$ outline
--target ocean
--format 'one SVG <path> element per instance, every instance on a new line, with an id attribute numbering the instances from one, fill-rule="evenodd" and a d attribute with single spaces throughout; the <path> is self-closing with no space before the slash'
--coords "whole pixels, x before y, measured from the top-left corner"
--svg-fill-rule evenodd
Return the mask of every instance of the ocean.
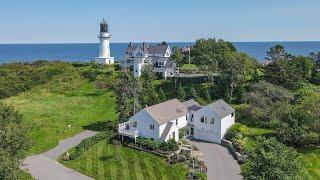
<path id="1" fill-rule="evenodd" d="M 60 60 L 72 62 L 74 61 L 89 62 L 93 60 L 98 54 L 99 43 L 77 43 L 75 44 L 0 44 L 0 64 L 14 62 L 31 62 L 37 60 Z M 312 42 L 233 42 L 238 51 L 244 52 L 252 57 L 256 58 L 259 62 L 263 62 L 266 56 L 266 52 L 271 47 L 276 44 L 280 44 L 284 45 L 288 53 L 295 55 L 309 55 L 310 52 L 320 52 L 320 41 L 316 41 Z M 124 58 L 126 48 L 129 43 L 111 43 L 111 54 L 116 60 L 120 60 Z M 176 42 L 172 43 L 168 43 L 171 47 L 176 46 L 181 47 L 185 47 L 189 45 L 189 42 Z"/>

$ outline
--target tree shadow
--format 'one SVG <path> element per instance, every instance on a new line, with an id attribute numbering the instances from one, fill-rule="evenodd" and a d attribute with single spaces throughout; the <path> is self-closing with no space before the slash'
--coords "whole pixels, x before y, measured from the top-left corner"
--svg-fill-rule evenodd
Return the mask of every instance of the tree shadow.
<path id="1" fill-rule="evenodd" d="M 83 126 L 83 128 L 87 130 L 100 131 L 116 131 L 116 123 L 112 121 L 108 120 L 110 121 L 99 121 Z"/>
<path id="2" fill-rule="evenodd" d="M 103 155 L 105 156 L 101 156 L 98 158 L 102 161 L 106 161 L 114 159 L 115 158 L 111 155 Z"/>

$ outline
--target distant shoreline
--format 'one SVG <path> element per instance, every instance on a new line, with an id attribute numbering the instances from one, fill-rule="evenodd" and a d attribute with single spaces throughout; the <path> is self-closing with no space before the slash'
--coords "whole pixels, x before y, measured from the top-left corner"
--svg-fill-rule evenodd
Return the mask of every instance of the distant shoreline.
<path id="1" fill-rule="evenodd" d="M 78 61 L 83 62 L 89 62 L 95 59 L 98 54 L 98 43 L 29 43 L 31 44 L 25 43 L 27 44 L 0 44 L 0 64 L 4 63 L 17 62 L 24 62 L 28 61 L 31 62 L 37 60 L 58 60 L 72 62 Z M 231 42 L 236 47 L 238 51 L 246 53 L 250 56 L 256 59 L 261 63 L 265 60 L 266 55 L 266 51 L 271 47 L 276 44 L 280 44 L 284 45 L 288 53 L 295 55 L 301 55 L 308 56 L 312 52 L 320 52 L 320 41 L 280 41 L 276 42 Z M 128 43 L 111 43 L 111 54 L 116 60 L 120 60 L 124 58 L 125 53 Z M 180 48 L 188 46 L 196 42 L 167 42 L 171 47 L 176 46 L 180 47 Z M 152 42 L 149 44 L 155 44 L 159 42 Z"/>

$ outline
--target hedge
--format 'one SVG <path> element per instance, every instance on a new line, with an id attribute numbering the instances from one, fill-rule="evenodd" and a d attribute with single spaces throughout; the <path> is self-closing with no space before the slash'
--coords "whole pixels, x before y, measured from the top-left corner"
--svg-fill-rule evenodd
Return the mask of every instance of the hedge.
<path id="1" fill-rule="evenodd" d="M 99 133 L 92 137 L 85 139 L 78 144 L 70 154 L 70 160 L 74 160 L 78 158 L 80 156 L 92 146 L 97 143 L 105 139 L 109 140 L 110 139 L 114 137 L 116 135 L 112 132 L 99 132 Z"/>

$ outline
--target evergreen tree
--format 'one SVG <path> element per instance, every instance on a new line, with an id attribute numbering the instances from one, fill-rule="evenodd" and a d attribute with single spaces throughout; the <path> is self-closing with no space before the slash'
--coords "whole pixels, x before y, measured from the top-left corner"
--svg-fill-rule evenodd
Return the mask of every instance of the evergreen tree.
<path id="1" fill-rule="evenodd" d="M 161 102 L 167 101 L 166 100 L 166 96 L 162 88 L 160 87 L 159 91 L 160 97 Z"/>
<path id="2" fill-rule="evenodd" d="M 172 59 L 177 65 L 181 65 L 185 63 L 184 61 L 183 63 L 184 57 L 179 47 L 175 46 L 174 45 L 172 52 L 172 56 L 171 54 Z"/>
<path id="3" fill-rule="evenodd" d="M 211 102 L 211 96 L 208 88 L 206 87 L 204 90 L 204 97 L 207 102 Z"/>
<path id="4" fill-rule="evenodd" d="M 285 50 L 284 46 L 277 44 L 279 45 L 276 45 L 272 47 L 271 47 L 269 51 L 267 51 L 267 59 L 273 61 L 273 62 L 276 61 L 280 60 L 287 59 L 289 56 Z"/>
<path id="5" fill-rule="evenodd" d="M 196 90 L 192 87 L 189 89 L 189 92 L 188 99 L 197 99 L 198 97 Z"/>
<path id="6" fill-rule="evenodd" d="M 155 75 L 152 69 L 152 67 L 145 67 L 143 71 L 140 78 L 142 87 L 142 94 L 146 96 L 148 98 L 144 99 L 147 100 L 143 103 L 146 104 L 151 105 L 156 104 L 159 102 L 158 98 L 153 86 L 153 82 L 155 78 Z"/>
<path id="7" fill-rule="evenodd" d="M 182 88 L 182 84 L 180 83 L 177 90 L 177 96 L 176 96 L 180 101 L 184 101 L 186 98 L 186 93 L 183 87 Z"/>
<path id="8" fill-rule="evenodd" d="M 132 74 L 126 73 L 122 73 L 119 78 L 119 81 L 115 89 L 116 89 L 115 92 L 117 96 L 117 106 L 119 114 L 119 118 L 120 122 L 128 121 L 127 120 L 128 118 L 136 112 L 140 110 L 141 108 L 141 90 L 142 92 L 141 84 L 137 78 L 134 78 Z"/>

